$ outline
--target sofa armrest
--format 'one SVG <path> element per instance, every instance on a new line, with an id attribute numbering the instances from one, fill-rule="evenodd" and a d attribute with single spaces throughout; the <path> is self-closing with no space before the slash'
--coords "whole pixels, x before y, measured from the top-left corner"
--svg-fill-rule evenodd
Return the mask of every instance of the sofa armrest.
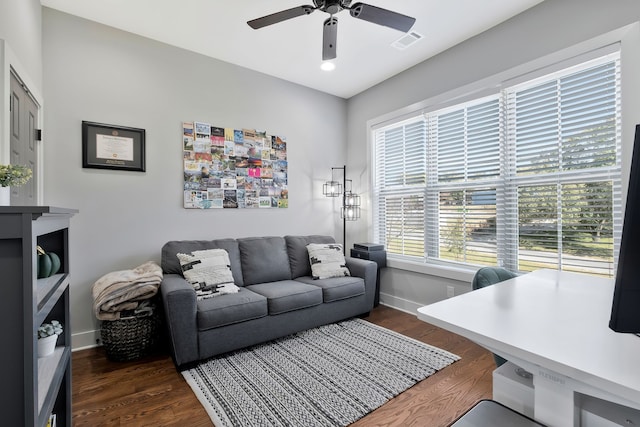
<path id="1" fill-rule="evenodd" d="M 175 363 L 178 367 L 199 359 L 198 350 L 197 301 L 192 285 L 185 280 L 180 274 L 164 274 L 160 288 L 172 354 Z"/>
<path id="2" fill-rule="evenodd" d="M 345 257 L 347 268 L 349 269 L 351 276 L 359 277 L 363 279 L 365 284 L 365 292 L 368 310 L 374 309 L 373 308 L 376 289 L 377 271 L 377 264 L 372 261 L 347 256 Z"/>

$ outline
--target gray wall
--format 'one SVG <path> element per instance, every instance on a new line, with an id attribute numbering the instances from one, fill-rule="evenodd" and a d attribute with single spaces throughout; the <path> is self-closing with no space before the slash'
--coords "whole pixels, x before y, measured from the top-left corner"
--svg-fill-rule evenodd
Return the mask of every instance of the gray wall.
<path id="1" fill-rule="evenodd" d="M 362 179 L 354 185 L 366 191 L 370 185 L 370 149 L 367 144 L 367 122 L 393 112 L 502 72 L 553 53 L 634 22 L 640 20 L 640 2 L 634 0 L 546 0 L 533 8 L 394 77 L 348 100 L 348 114 L 349 120 L 347 138 L 349 142 L 348 154 L 350 169 L 360 171 Z M 466 276 L 462 281 L 390 268 L 382 276 L 381 288 L 383 293 L 382 301 L 411 311 L 417 307 L 446 297 L 446 286 L 454 286 L 456 293 L 468 291 L 470 286 Z M 635 123 L 640 122 L 640 110 L 634 101 L 627 101 L 627 126 L 626 140 L 632 139 L 630 131 Z M 623 84 L 623 97 L 638 99 L 637 75 L 629 74 Z M 353 228 L 350 237 L 353 241 L 370 240 L 369 229 L 362 222 L 357 229 Z M 370 201 L 367 197 L 365 201 L 368 210 Z"/>
<path id="2" fill-rule="evenodd" d="M 39 90 L 42 86 L 42 62 L 41 9 L 40 0 L 1 0 L 0 5 L 0 38 L 6 41 L 14 52 Z"/>
<path id="3" fill-rule="evenodd" d="M 96 323 L 92 311 L 91 285 L 101 276 L 112 271 L 132 268 L 148 260 L 159 261 L 161 246 L 169 240 L 317 233 L 342 237 L 333 201 L 321 195 L 322 184 L 330 175 L 330 167 L 344 164 L 346 157 L 346 100 L 157 42 L 43 7 L 43 49 L 46 140 L 44 150 L 45 204 L 76 208 L 81 211 L 72 221 L 71 249 L 73 278 L 71 292 L 74 348 L 92 344 Z M 290 201 L 288 209 L 188 210 L 182 208 L 182 121 L 205 121 L 225 127 L 262 129 L 288 139 Z M 81 159 L 81 120 L 146 128 L 146 173 L 83 169 Z"/>

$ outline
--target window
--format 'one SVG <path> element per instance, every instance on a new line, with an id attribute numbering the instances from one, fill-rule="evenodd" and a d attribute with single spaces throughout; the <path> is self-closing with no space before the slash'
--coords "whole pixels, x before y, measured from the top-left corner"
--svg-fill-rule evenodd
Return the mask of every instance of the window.
<path id="1" fill-rule="evenodd" d="M 427 148 L 425 143 L 426 127 L 423 118 L 401 123 L 389 128 L 380 130 L 376 142 L 376 188 L 381 189 L 382 196 L 377 205 L 375 222 L 379 223 L 377 227 L 384 236 L 378 241 L 385 242 L 388 252 L 409 257 L 423 257 L 425 251 L 424 246 L 425 202 L 424 191 L 427 180 L 426 160 Z"/>
<path id="2" fill-rule="evenodd" d="M 611 276 L 615 273 L 614 249 L 618 246 L 621 228 L 620 172 L 620 77 L 619 52 L 611 54 L 519 84 L 506 87 L 492 95 L 428 112 L 374 129 L 374 240 L 385 244 L 390 257 L 417 261 L 471 265 L 501 265 L 513 271 L 531 271 L 543 267 Z"/>

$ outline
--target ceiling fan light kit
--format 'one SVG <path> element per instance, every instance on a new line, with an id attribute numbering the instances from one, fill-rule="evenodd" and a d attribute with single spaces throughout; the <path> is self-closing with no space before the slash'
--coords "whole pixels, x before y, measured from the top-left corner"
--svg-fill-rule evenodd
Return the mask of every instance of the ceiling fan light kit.
<path id="1" fill-rule="evenodd" d="M 322 57 L 323 61 L 330 60 L 336 58 L 337 54 L 337 28 L 338 20 L 335 16 L 331 16 L 324 21 L 323 30 L 323 51 Z"/>
<path id="2" fill-rule="evenodd" d="M 334 63 L 330 61 L 323 61 L 321 64 L 320 68 L 324 71 L 333 71 L 336 67 Z"/>
<path id="3" fill-rule="evenodd" d="M 338 20 L 334 15 L 346 9 L 352 17 L 407 33 L 415 23 L 415 18 L 375 6 L 359 2 L 351 5 L 351 0 L 314 0 L 314 6 L 306 5 L 295 7 L 248 21 L 247 24 L 254 29 L 258 29 L 304 15 L 308 15 L 317 10 L 327 13 L 331 16 L 323 22 L 323 50 L 322 57 L 325 61 L 337 58 L 337 28 Z"/>

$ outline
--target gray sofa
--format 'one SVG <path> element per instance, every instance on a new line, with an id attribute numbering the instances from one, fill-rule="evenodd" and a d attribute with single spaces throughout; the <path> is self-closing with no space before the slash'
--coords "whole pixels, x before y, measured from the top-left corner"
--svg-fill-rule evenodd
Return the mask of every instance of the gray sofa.
<path id="1" fill-rule="evenodd" d="M 308 236 L 263 237 L 209 240 L 171 241 L 163 245 L 161 261 L 164 276 L 160 288 L 172 356 L 178 370 L 186 369 L 199 361 L 216 355 L 288 335 L 295 332 L 369 313 L 373 306 L 377 271 L 375 262 L 346 257 L 351 276 L 314 280 L 311 276 L 311 269 L 306 245 L 310 243 L 335 243 L 331 236 Z M 180 263 L 176 254 L 206 249 L 223 249 L 228 252 L 235 284 L 240 288 L 240 292 L 197 301 L 192 285 L 183 278 Z"/>

